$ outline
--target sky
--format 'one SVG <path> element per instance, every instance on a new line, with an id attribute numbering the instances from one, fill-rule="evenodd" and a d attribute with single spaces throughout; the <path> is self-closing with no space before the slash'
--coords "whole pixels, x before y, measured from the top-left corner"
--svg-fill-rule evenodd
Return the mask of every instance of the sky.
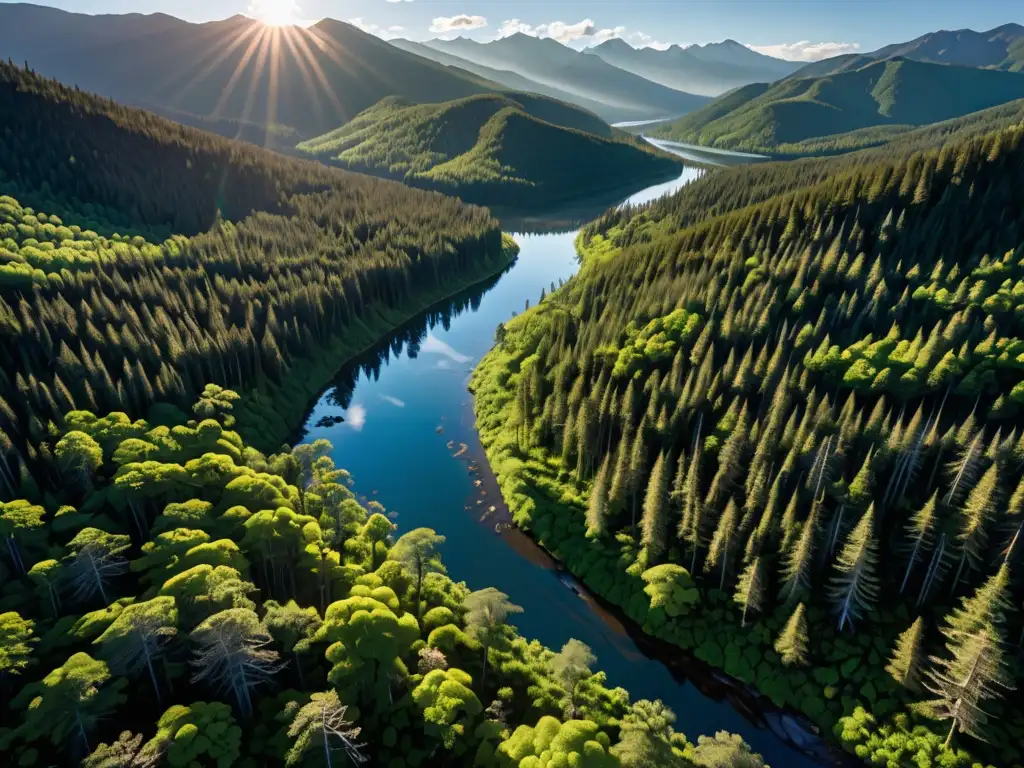
<path id="1" fill-rule="evenodd" d="M 1024 3 L 1020 0 L 46 0 L 43 4 L 83 13 L 165 12 L 193 22 L 212 21 L 243 12 L 281 22 L 300 21 L 307 24 L 326 17 L 348 21 L 384 38 L 404 37 L 416 40 L 463 35 L 486 41 L 518 32 L 557 39 L 577 49 L 618 37 L 637 47 L 700 44 L 732 38 L 764 53 L 794 60 L 810 61 L 842 53 L 872 51 L 886 44 L 908 40 L 935 29 L 988 29 L 1009 22 L 1024 23 Z"/>

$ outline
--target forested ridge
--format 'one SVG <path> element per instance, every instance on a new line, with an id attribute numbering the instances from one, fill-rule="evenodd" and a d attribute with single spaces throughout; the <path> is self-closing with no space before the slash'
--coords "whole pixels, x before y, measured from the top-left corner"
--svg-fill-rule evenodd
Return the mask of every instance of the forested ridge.
<path id="1" fill-rule="evenodd" d="M 793 76 L 772 84 L 754 84 L 726 94 L 704 107 L 681 118 L 652 127 L 651 135 L 725 149 L 793 155 L 834 153 L 878 144 L 915 127 L 959 117 L 1024 97 L 1024 85 L 1017 73 L 915 61 L 898 57 L 875 60 L 866 58 L 848 69 L 817 76 Z"/>
<path id="2" fill-rule="evenodd" d="M 626 690 L 608 688 L 589 648 L 572 639 L 557 653 L 519 636 L 511 622 L 520 609 L 493 587 L 473 591 L 448 577 L 439 553 L 445 538 L 424 527 L 398 535 L 383 506 L 358 504 L 349 474 L 330 460 L 331 445 L 322 440 L 267 456 L 247 445 L 229 426 L 237 394 L 210 384 L 188 414 L 168 404 L 149 422 L 116 412 L 100 416 L 84 410 L 64 414 L 44 487 L 0 503 L 0 580 L 0 755 L 8 766 L 77 765 L 93 768 L 172 766 L 494 766 L 666 766 L 764 765 L 738 738 L 722 733 L 690 743 L 671 727 L 675 716 L 658 702 L 630 701 Z"/>
<path id="3" fill-rule="evenodd" d="M 678 158 L 632 136 L 614 134 L 611 128 L 582 110 L 551 110 L 552 100 L 491 94 L 435 104 L 413 105 L 398 99 L 385 99 L 336 130 L 297 145 L 300 152 L 340 166 L 459 196 L 466 201 L 528 209 L 601 193 L 610 190 L 678 175 L 681 164 Z"/>
<path id="4" fill-rule="evenodd" d="M 186 406 L 208 381 L 238 387 L 246 397 L 239 420 L 261 447 L 275 447 L 294 427 L 308 401 L 343 361 L 416 311 L 504 268 L 515 254 L 489 213 L 448 198 L 282 156 L 188 128 L 72 90 L 6 64 L 0 66 L 0 112 L 5 115 L 0 171 L 0 196 L 0 351 L 6 363 L 0 372 L 0 443 L 5 474 L 15 478 L 47 453 L 64 412 L 78 408 L 123 410 L 140 417 L 158 400 Z"/>
<path id="5" fill-rule="evenodd" d="M 478 429 L 515 519 L 595 591 L 623 608 L 646 632 L 688 649 L 782 705 L 799 708 L 850 751 L 873 765 L 910 766 L 1020 765 L 1024 718 L 1014 686 L 1020 662 L 1024 436 L 1019 428 L 1024 379 L 1020 296 L 1024 294 L 1024 216 L 1013 191 L 1024 167 L 1024 129 L 1019 124 L 980 135 L 968 125 L 836 159 L 743 167 L 713 173 L 652 206 L 610 213 L 580 234 L 581 273 L 534 308 L 498 328 L 497 345 L 473 374 Z"/>

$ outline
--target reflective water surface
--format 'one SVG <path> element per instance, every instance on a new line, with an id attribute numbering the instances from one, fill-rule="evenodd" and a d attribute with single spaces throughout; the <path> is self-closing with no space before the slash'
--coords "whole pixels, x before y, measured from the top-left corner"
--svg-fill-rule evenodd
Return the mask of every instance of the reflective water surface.
<path id="1" fill-rule="evenodd" d="M 572 580 L 557 574 L 549 557 L 516 531 L 498 535 L 491 519 L 501 502 L 475 432 L 467 383 L 472 368 L 492 345 L 496 327 L 575 272 L 578 265 L 574 249 L 575 232 L 587 211 L 585 204 L 576 211 L 552 212 L 551 216 L 520 220 L 503 214 L 503 222 L 522 247 L 517 263 L 500 277 L 439 306 L 400 329 L 375 350 L 347 367 L 314 406 L 306 423 L 305 441 L 325 437 L 335 445 L 334 460 L 353 474 L 356 492 L 367 500 L 377 500 L 393 513 L 400 532 L 427 525 L 447 537 L 442 554 L 451 576 L 475 589 L 494 585 L 526 610 L 514 619 L 523 634 L 556 649 L 574 636 L 592 647 L 610 685 L 627 687 L 633 698 L 660 698 L 677 712 L 679 729 L 691 736 L 723 730 L 738 732 L 776 768 L 816 764 L 767 730 L 753 723 L 729 702 L 704 696 L 691 681 L 677 681 L 663 663 L 646 658 L 618 620 L 572 588 Z M 686 168 L 677 179 L 642 190 L 623 202 L 641 203 L 670 192 L 697 177 L 703 171 Z"/>

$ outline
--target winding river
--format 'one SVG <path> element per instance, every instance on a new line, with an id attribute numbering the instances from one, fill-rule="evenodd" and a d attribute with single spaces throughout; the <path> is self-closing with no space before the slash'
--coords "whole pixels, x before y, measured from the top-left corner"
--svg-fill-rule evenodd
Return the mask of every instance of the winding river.
<path id="1" fill-rule="evenodd" d="M 516 530 L 496 534 L 493 516 L 501 511 L 501 500 L 476 435 L 467 383 L 472 368 L 493 344 L 495 327 L 577 270 L 574 240 L 578 227 L 602 209 L 583 207 L 524 220 L 503 216 L 504 229 L 513 232 L 522 249 L 516 264 L 498 278 L 439 306 L 399 330 L 371 352 L 346 367 L 312 407 L 302 439 L 328 438 L 334 445 L 334 461 L 351 472 L 362 501 L 377 500 L 393 513 L 400 532 L 425 525 L 447 537 L 442 554 L 451 576 L 474 589 L 494 585 L 526 610 L 514 622 L 524 635 L 557 649 L 573 636 L 591 646 L 610 685 L 627 687 L 633 698 L 661 699 L 677 713 L 677 728 L 691 738 L 721 730 L 739 733 L 776 768 L 802 768 L 820 764 L 783 737 L 787 725 L 794 732 L 796 720 L 772 712 L 766 717 L 753 696 L 736 691 L 701 665 L 681 660 L 681 650 L 655 649 L 638 637 L 645 651 L 669 663 L 649 658 L 620 621 L 557 569 L 552 559 Z M 686 167 L 678 178 L 640 191 L 622 202 L 641 203 L 673 191 L 701 175 L 699 170 Z"/>

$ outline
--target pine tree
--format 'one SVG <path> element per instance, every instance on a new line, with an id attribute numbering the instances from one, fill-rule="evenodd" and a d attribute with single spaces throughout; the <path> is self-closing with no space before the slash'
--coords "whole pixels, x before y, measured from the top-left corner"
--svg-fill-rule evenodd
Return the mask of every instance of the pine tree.
<path id="1" fill-rule="evenodd" d="M 924 626 L 922 617 L 918 617 L 912 625 L 899 636 L 886 670 L 893 679 L 904 688 L 913 693 L 919 692 L 921 688 L 921 681 Z"/>
<path id="2" fill-rule="evenodd" d="M 832 577 L 829 595 L 834 604 L 838 620 L 839 631 L 860 618 L 862 612 L 870 607 L 876 599 L 879 585 L 875 572 L 877 557 L 873 527 L 874 509 L 872 504 L 849 535 L 836 563 L 836 574 Z"/>
<path id="3" fill-rule="evenodd" d="M 810 515 L 801 528 L 799 536 L 790 549 L 785 552 L 782 577 L 783 588 L 780 595 L 785 601 L 790 602 L 797 598 L 800 594 L 810 588 L 810 577 L 814 551 L 814 543 L 817 532 L 818 505 L 814 505 Z"/>
<path id="4" fill-rule="evenodd" d="M 734 597 L 734 601 L 742 608 L 741 626 L 746 627 L 748 611 L 758 612 L 762 610 L 765 590 L 765 570 L 760 557 L 755 557 L 747 566 L 740 577 Z"/>
<path id="5" fill-rule="evenodd" d="M 928 703 L 936 718 L 952 721 L 944 744 L 949 747 L 956 733 L 961 732 L 983 739 L 989 716 L 981 707 L 984 702 L 998 698 L 1003 695 L 1000 689 L 1012 690 L 1014 686 L 1006 670 L 999 638 L 991 628 L 985 627 L 975 633 L 953 639 L 947 646 L 950 657 L 931 657 L 933 668 L 929 670 L 925 687 L 939 698 Z"/>
<path id="6" fill-rule="evenodd" d="M 655 564 L 667 547 L 668 503 L 668 474 L 665 453 L 660 453 L 656 461 L 649 478 L 643 507 L 641 544 L 647 549 L 649 564 Z"/>
<path id="7" fill-rule="evenodd" d="M 805 606 L 802 602 L 797 605 L 774 644 L 775 651 L 780 655 L 782 662 L 785 666 L 806 666 L 808 662 L 808 631 L 805 613 Z"/>
<path id="8" fill-rule="evenodd" d="M 705 565 L 705 570 L 709 572 L 717 566 L 720 570 L 719 589 L 723 589 L 730 564 L 730 555 L 734 547 L 734 538 L 739 521 L 739 510 L 734 498 L 730 498 L 720 519 L 711 540 Z"/>
<path id="9" fill-rule="evenodd" d="M 586 518 L 587 522 L 587 538 L 599 538 L 605 531 L 609 509 L 609 465 L 610 457 L 606 456 L 594 481 L 591 491 Z"/>

